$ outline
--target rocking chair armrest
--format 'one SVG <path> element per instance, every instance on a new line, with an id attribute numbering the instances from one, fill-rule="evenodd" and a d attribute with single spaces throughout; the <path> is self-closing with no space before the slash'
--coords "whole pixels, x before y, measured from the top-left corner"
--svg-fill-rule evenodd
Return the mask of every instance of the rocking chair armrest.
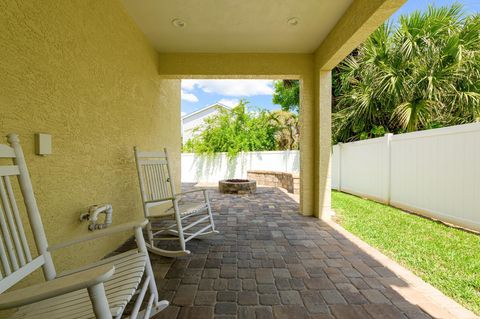
<path id="1" fill-rule="evenodd" d="M 113 264 L 106 264 L 100 266 L 49 281 L 34 285 L 21 289 L 15 290 L 11 292 L 7 292 L 0 295 L 0 309 L 6 309 L 15 308 L 62 295 L 82 289 L 88 288 L 106 281 L 112 277 L 115 271 L 115 268 Z"/>
<path id="2" fill-rule="evenodd" d="M 83 242 L 92 240 L 111 235 L 113 234 L 130 230 L 134 230 L 138 228 L 144 228 L 148 224 L 148 220 L 144 220 L 131 222 L 109 227 L 104 229 L 96 230 L 92 233 L 50 246 L 48 247 L 48 251 L 52 252 L 69 246 Z"/>

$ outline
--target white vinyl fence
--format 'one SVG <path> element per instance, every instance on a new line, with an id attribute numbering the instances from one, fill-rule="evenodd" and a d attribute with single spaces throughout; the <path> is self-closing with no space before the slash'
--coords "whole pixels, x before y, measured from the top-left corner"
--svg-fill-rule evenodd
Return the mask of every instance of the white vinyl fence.
<path id="1" fill-rule="evenodd" d="M 337 145 L 333 146 L 332 163 L 332 188 L 372 199 L 460 226 L 480 231 L 480 123 L 469 124 L 397 135 L 387 134 L 385 137 Z"/>
<path id="2" fill-rule="evenodd" d="M 219 180 L 231 178 L 247 178 L 247 170 L 261 170 L 276 171 L 294 173 L 299 173 L 300 161 L 299 151 L 266 151 L 264 152 L 242 152 L 233 158 L 229 158 L 226 153 L 217 153 L 213 155 L 201 155 L 190 153 L 183 153 L 181 156 L 181 179 L 182 183 L 213 182 L 218 182 Z"/>

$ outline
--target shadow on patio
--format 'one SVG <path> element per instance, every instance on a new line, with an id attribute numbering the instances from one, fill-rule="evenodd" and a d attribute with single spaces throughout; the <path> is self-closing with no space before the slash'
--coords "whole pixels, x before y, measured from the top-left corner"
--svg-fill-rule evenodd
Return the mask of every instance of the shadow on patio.
<path id="1" fill-rule="evenodd" d="M 231 195 L 219 194 L 214 188 L 210 193 L 217 229 L 221 232 L 217 236 L 189 242 L 190 256 L 172 259 L 151 255 L 161 299 L 168 299 L 172 304 L 155 318 L 372 318 L 456 318 L 443 307 L 445 297 L 432 288 L 432 296 L 425 296 L 426 292 L 413 287 L 378 260 L 370 247 L 370 253 L 358 245 L 359 240 L 353 240 L 332 224 L 298 214 L 298 203 L 278 188 L 259 188 L 256 195 Z M 193 185 L 184 185 L 187 189 Z M 398 264 L 391 264 L 398 269 Z"/>

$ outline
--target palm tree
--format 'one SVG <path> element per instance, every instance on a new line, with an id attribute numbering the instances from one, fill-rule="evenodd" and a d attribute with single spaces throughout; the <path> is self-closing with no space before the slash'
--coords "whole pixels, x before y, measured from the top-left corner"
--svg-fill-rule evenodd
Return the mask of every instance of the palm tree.
<path id="1" fill-rule="evenodd" d="M 334 141 L 347 141 L 376 136 L 386 131 L 395 133 L 480 121 L 480 14 L 465 16 L 461 5 L 455 4 L 449 7 L 430 7 L 425 13 L 417 12 L 399 18 L 398 26 L 388 22 L 379 28 L 351 55 L 346 58 L 335 71 L 335 82 L 337 95 L 334 102 L 333 129 Z"/>

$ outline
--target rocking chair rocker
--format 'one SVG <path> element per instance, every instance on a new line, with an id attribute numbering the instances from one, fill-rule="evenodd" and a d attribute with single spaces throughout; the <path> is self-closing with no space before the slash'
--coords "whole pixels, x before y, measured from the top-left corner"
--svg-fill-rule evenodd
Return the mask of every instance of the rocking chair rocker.
<path id="1" fill-rule="evenodd" d="M 129 223 L 98 230 L 91 234 L 52 246 L 48 244 L 39 211 L 36 202 L 24 157 L 17 135 L 9 133 L 8 140 L 11 146 L 0 144 L 0 159 L 13 161 L 13 165 L 0 166 L 0 310 L 18 308 L 11 318 L 26 319 L 32 318 L 39 319 L 81 318 L 86 319 L 97 318 L 102 319 L 121 318 L 128 303 L 137 295 L 128 318 L 150 318 L 168 306 L 168 301 L 158 301 L 158 293 L 142 231 L 147 221 Z M 57 274 L 52 258 L 51 253 L 64 247 L 129 230 L 135 234 L 137 248 L 83 267 L 73 271 Z M 30 251 L 21 214 L 14 190 L 19 189 L 9 179 L 16 175 L 23 199 L 37 250 L 36 258 Z M 39 268 L 42 268 L 46 282 L 11 291 L 6 291 Z"/>
<path id="2" fill-rule="evenodd" d="M 166 148 L 163 152 L 141 152 L 134 146 L 135 157 L 145 218 L 150 222 L 146 225 L 147 239 L 146 246 L 150 252 L 167 257 L 173 257 L 186 255 L 191 253 L 186 248 L 186 243 L 192 239 L 218 233 L 215 229 L 208 193 L 206 189 L 196 189 L 181 193 L 176 193 L 170 169 L 169 161 Z M 170 250 L 157 247 L 156 242 L 166 241 L 179 240 L 180 250 Z M 197 192 L 203 192 L 203 201 L 183 203 L 182 196 Z M 157 226 L 160 222 L 166 223 L 166 226 Z M 169 202 L 169 206 L 165 207 Z M 166 237 L 163 235 L 171 235 Z"/>

